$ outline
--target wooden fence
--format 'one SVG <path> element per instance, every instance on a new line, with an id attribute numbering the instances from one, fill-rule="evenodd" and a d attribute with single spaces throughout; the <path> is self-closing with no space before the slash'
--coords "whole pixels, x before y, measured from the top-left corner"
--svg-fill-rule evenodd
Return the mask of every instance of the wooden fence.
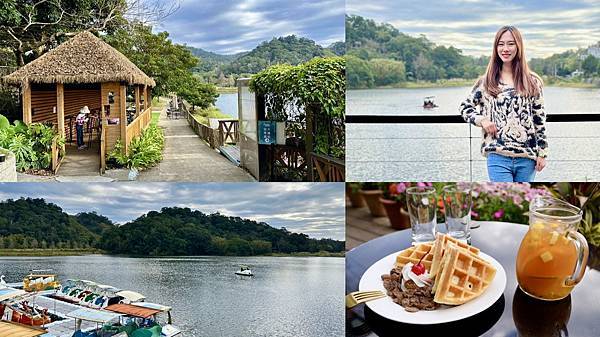
<path id="1" fill-rule="evenodd" d="M 196 120 L 193 115 L 191 106 L 183 99 L 180 109 L 183 116 L 187 119 L 188 123 L 195 133 L 213 149 L 217 149 L 226 144 L 237 144 L 239 140 L 238 126 L 239 124 L 238 120 L 227 119 L 225 120 L 219 120 L 219 126 L 215 129 Z"/>
<path id="2" fill-rule="evenodd" d="M 139 136 L 142 132 L 149 124 L 152 118 L 152 109 L 153 108 L 149 107 L 128 125 L 126 129 L 126 143 L 128 147 L 132 140 L 132 139 Z"/>

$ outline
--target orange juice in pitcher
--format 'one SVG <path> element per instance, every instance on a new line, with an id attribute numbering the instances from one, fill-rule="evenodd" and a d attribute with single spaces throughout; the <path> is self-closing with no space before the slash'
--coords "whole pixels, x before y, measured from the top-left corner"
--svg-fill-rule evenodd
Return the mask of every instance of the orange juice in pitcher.
<path id="1" fill-rule="evenodd" d="M 580 282 L 584 274 L 589 252 L 587 242 L 583 236 L 577 232 L 577 227 L 581 219 L 582 211 L 578 208 L 558 199 L 543 197 L 533 199 L 530 205 L 530 212 L 529 229 L 522 241 L 517 255 L 516 266 L 517 279 L 520 287 L 525 293 L 533 297 L 544 300 L 558 300 L 568 296 L 575 285 Z"/>

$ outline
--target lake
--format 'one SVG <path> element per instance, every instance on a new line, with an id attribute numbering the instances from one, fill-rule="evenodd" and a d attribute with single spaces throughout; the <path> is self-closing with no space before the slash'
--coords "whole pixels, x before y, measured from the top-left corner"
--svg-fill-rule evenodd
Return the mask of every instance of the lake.
<path id="1" fill-rule="evenodd" d="M 6 275 L 7 282 L 19 282 L 32 269 L 52 269 L 63 280 L 70 278 L 86 279 L 123 289 L 136 291 L 145 295 L 148 301 L 172 306 L 174 324 L 186 332 L 182 335 L 187 337 L 206 336 L 254 336 L 261 337 L 274 336 L 291 337 L 342 336 L 344 332 L 344 259 L 323 257 L 198 257 L 134 258 L 91 255 L 76 257 L 0 257 L 0 274 Z M 234 274 L 241 264 L 250 265 L 256 277 L 245 280 Z"/>
<path id="2" fill-rule="evenodd" d="M 466 181 L 470 180 L 481 181 L 488 180 L 485 158 L 479 153 L 481 128 L 471 127 L 466 123 L 452 124 L 368 124 L 346 123 L 346 160 L 348 181 Z M 536 176 L 536 181 L 600 181 L 600 122 L 579 122 L 574 123 L 547 123 L 547 133 L 550 153 L 546 168 Z M 348 90 L 347 95 L 347 115 L 457 115 L 460 103 L 470 91 L 471 87 L 456 87 L 452 88 Z M 600 89 L 590 89 L 547 87 L 544 91 L 547 114 L 576 113 L 600 113 Z M 423 98 L 434 95 L 439 108 L 428 110 L 422 108 Z"/>
<path id="3" fill-rule="evenodd" d="M 238 98 L 237 93 L 226 93 L 224 94 L 220 94 L 215 103 L 215 106 L 220 109 L 223 113 L 228 115 L 234 118 L 238 118 Z"/>

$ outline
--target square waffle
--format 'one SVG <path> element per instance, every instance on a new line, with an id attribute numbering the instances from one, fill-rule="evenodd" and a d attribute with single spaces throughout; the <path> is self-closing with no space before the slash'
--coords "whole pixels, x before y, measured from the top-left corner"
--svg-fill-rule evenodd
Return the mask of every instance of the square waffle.
<path id="1" fill-rule="evenodd" d="M 481 295 L 493 281 L 496 271 L 493 266 L 468 250 L 449 243 L 446 248 L 444 256 L 441 263 L 438 277 L 436 277 L 434 287 L 434 302 L 442 304 L 455 305 L 463 304 Z"/>
<path id="2" fill-rule="evenodd" d="M 445 249 L 449 242 L 450 242 L 462 248 L 464 248 L 470 251 L 476 255 L 479 253 L 479 249 L 475 247 L 471 246 L 464 242 L 458 240 L 448 235 L 437 233 L 436 235 L 436 239 L 434 242 L 432 262 L 431 266 L 430 275 L 433 277 L 435 277 L 439 269 L 444 253 Z"/>
<path id="3" fill-rule="evenodd" d="M 413 264 L 417 264 L 422 257 L 427 254 L 421 262 L 425 267 L 428 271 L 430 269 L 433 257 L 431 250 L 433 246 L 433 243 L 427 242 L 409 248 L 402 251 L 397 255 L 396 260 L 395 267 L 400 269 L 404 267 L 408 262 L 412 262 Z"/>

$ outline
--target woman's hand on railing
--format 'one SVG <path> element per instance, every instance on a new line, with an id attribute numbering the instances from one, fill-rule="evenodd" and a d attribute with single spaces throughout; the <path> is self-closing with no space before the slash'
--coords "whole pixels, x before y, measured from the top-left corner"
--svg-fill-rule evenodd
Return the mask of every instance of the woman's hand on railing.
<path id="1" fill-rule="evenodd" d="M 498 131 L 496 127 L 495 123 L 492 122 L 486 119 L 485 119 L 481 121 L 482 128 L 486 131 L 485 132 L 495 138 L 497 137 L 497 133 Z"/>
<path id="2" fill-rule="evenodd" d="M 546 159 L 541 157 L 537 157 L 536 164 L 536 171 L 540 172 L 545 168 L 546 164 Z"/>

